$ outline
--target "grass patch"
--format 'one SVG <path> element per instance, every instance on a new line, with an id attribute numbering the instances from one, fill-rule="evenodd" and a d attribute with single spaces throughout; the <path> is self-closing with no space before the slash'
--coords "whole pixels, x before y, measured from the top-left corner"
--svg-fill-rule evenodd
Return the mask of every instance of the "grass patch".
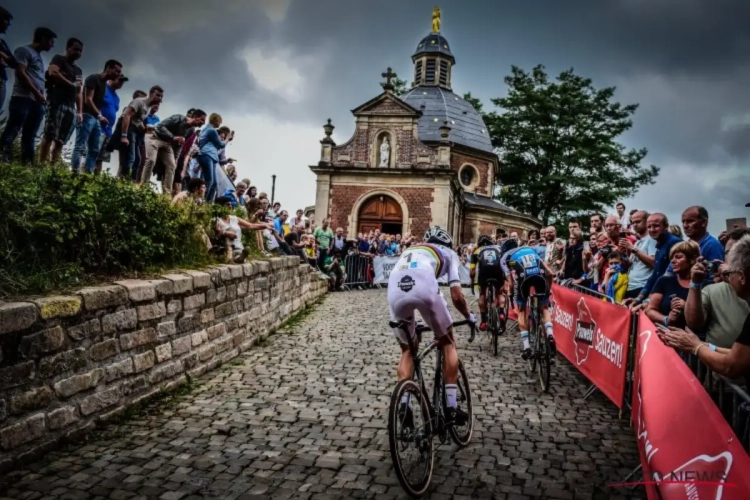
<path id="1" fill-rule="evenodd" d="M 0 265 L 0 299 L 64 292 L 86 285 L 126 278 L 150 278 L 174 269 L 198 269 L 226 261 L 223 255 L 209 255 L 204 237 L 214 233 L 213 219 L 228 212 L 225 206 L 188 203 L 173 205 L 170 198 L 156 192 L 148 186 L 139 187 L 130 182 L 107 175 L 74 175 L 67 165 L 43 165 L 31 167 L 15 163 L 0 163 Z M 266 258 L 261 252 L 254 232 L 244 231 L 243 244 L 249 249 L 251 258 L 258 259 Z"/>

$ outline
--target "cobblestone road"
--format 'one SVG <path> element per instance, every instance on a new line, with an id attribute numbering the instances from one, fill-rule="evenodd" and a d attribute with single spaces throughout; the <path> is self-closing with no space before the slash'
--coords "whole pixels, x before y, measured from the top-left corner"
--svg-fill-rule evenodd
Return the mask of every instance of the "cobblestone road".
<path id="1" fill-rule="evenodd" d="M 394 383 L 397 348 L 389 331 L 385 290 L 332 294 L 308 316 L 243 355 L 237 363 L 206 375 L 195 390 L 170 405 L 152 406 L 147 413 L 105 429 L 83 445 L 52 453 L 44 461 L 4 477 L 0 496 L 23 499 L 153 498 L 170 499 L 215 498 L 403 498 L 403 493 L 392 470 L 386 427 L 387 406 Z M 526 375 L 518 357 L 518 338 L 501 338 L 502 354 L 497 358 L 490 356 L 488 342 L 483 336 L 469 346 L 464 328 L 459 337 L 459 352 L 467 368 L 475 400 L 476 425 L 472 443 L 462 450 L 447 444 L 438 449 L 431 498 L 613 498 L 636 497 L 640 493 L 608 488 L 607 483 L 621 481 L 639 461 L 634 438 L 627 419 L 618 420 L 615 407 L 598 394 L 582 402 L 585 381 L 566 361 L 557 361 L 550 395 L 541 394 L 538 383 Z"/>

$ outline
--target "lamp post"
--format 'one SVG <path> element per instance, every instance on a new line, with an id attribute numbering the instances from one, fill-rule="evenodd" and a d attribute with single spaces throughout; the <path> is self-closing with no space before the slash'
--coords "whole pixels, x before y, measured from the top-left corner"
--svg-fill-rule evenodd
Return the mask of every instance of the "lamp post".
<path id="1" fill-rule="evenodd" d="M 276 178 L 276 174 L 272 175 L 272 186 L 271 201 L 271 205 L 273 206 L 275 199 L 275 190 Z"/>

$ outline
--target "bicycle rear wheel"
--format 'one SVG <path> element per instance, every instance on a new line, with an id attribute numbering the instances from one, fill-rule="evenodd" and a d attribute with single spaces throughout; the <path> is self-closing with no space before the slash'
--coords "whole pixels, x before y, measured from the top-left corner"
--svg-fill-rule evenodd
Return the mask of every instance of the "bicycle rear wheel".
<path id="1" fill-rule="evenodd" d="M 458 446 L 466 446 L 470 442 L 473 431 L 473 408 L 470 388 L 468 378 L 462 363 L 459 359 L 459 366 L 457 400 L 457 406 L 468 414 L 468 420 L 466 424 L 460 427 L 452 424 L 449 428 L 449 432 L 452 439 Z"/>
<path id="2" fill-rule="evenodd" d="M 402 380 L 397 385 L 392 394 L 388 419 L 388 430 L 390 450 L 395 472 L 404 490 L 410 495 L 416 497 L 424 495 L 430 484 L 434 466 L 433 437 L 428 425 L 429 418 L 429 410 L 425 404 L 419 385 L 412 380 Z M 407 418 L 399 411 L 405 394 L 409 395 L 411 404 L 412 426 L 406 425 Z"/>
<path id="3" fill-rule="evenodd" d="M 495 302 L 496 298 L 493 289 L 488 292 L 488 299 L 489 323 L 488 327 L 492 338 L 492 344 L 494 355 L 497 356 L 498 354 L 499 319 L 498 312 Z"/>
<path id="4" fill-rule="evenodd" d="M 537 336 L 539 348 L 538 350 L 539 360 L 539 378 L 542 389 L 545 392 L 549 392 L 551 365 L 551 352 L 549 344 L 549 340 L 546 334 L 545 327 L 538 323 L 537 329 L 538 333 Z"/>
<path id="5" fill-rule="evenodd" d="M 539 343 L 538 332 L 537 326 L 538 322 L 536 307 L 532 306 L 527 316 L 530 348 L 531 352 L 531 356 L 528 361 L 529 371 L 532 375 L 536 372 L 537 368 L 538 347 Z"/>

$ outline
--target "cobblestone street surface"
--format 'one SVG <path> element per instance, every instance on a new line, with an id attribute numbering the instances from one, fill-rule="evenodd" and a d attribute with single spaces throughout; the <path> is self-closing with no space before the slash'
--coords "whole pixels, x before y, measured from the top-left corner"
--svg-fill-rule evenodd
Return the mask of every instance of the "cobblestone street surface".
<path id="1" fill-rule="evenodd" d="M 393 470 L 388 445 L 386 417 L 399 352 L 389 327 L 385 290 L 333 293 L 305 317 L 244 354 L 236 362 L 204 376 L 192 391 L 171 404 L 152 405 L 143 413 L 121 423 L 110 425 L 82 444 L 48 454 L 45 460 L 0 478 L 0 496 L 17 499 L 64 498 L 73 499 L 314 498 L 405 498 Z M 487 337 L 480 333 L 473 344 L 467 343 L 468 328 L 459 328 L 458 349 L 472 385 L 476 423 L 471 445 L 461 450 L 451 443 L 438 447 L 430 499 L 465 498 L 639 498 L 640 491 L 608 488 L 607 483 L 621 482 L 639 462 L 634 435 L 627 417 L 618 420 L 617 408 L 598 393 L 583 402 L 586 382 L 571 365 L 559 358 L 553 369 L 551 394 L 542 394 L 537 379 L 527 375 L 519 356 L 520 341 L 516 335 L 501 338 L 501 356 L 492 357 Z"/>

